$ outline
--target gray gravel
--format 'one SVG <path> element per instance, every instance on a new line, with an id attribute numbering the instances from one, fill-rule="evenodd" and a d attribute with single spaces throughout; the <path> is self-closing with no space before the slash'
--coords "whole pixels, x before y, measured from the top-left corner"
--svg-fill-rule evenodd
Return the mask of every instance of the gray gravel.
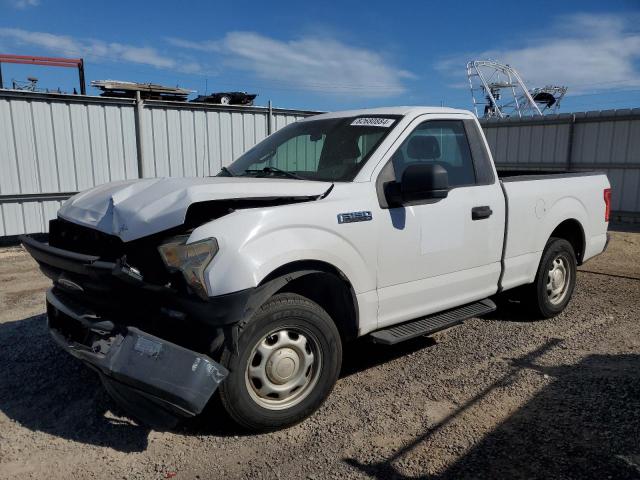
<path id="1" fill-rule="evenodd" d="M 640 234 L 617 233 L 607 253 L 582 267 L 573 301 L 563 314 L 552 320 L 531 322 L 517 304 L 508 303 L 492 316 L 472 321 L 434 336 L 391 348 L 360 342 L 348 346 L 343 375 L 327 403 L 312 418 L 287 430 L 268 434 L 245 436 L 219 416 L 215 401 L 204 418 L 173 431 L 152 431 L 136 425 L 107 397 L 95 374 L 55 347 L 46 332 L 42 297 L 48 283 L 38 272 L 33 262 L 18 248 L 0 250 L 0 466 L 0 478 L 138 478 L 142 479 L 245 478 L 512 478 L 640 478 Z"/>

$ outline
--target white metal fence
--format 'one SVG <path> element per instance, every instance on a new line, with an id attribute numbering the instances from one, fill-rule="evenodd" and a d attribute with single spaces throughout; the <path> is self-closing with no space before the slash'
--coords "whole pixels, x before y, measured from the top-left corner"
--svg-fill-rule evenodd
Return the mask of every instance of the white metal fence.
<path id="1" fill-rule="evenodd" d="M 0 91 L 0 237 L 47 231 L 48 224 L 64 200 L 74 193 L 109 181 L 161 176 L 211 176 L 270 133 L 314 112 L 252 107 L 215 106 L 189 103 L 147 101 L 138 103 L 134 100 L 82 96 L 52 95 Z"/>
<path id="2" fill-rule="evenodd" d="M 598 170 L 607 173 L 612 186 L 612 207 L 614 220 L 635 223 L 640 222 L 640 109 L 625 109 L 519 118 L 495 119 L 481 122 L 496 163 L 500 167 L 525 170 L 567 170 L 571 171 Z"/>
<path id="3" fill-rule="evenodd" d="M 216 106 L 188 103 L 115 99 L 97 97 L 0 91 L 0 237 L 47 231 L 48 223 L 65 199 L 74 193 L 109 181 L 160 176 L 200 176 L 213 175 L 271 132 L 315 112 L 267 108 Z M 553 115 L 547 117 L 482 121 L 496 164 L 513 169 L 540 170 L 605 170 L 613 186 L 612 205 L 615 219 L 640 223 L 640 109 Z M 292 145 L 292 156 L 300 154 Z"/>

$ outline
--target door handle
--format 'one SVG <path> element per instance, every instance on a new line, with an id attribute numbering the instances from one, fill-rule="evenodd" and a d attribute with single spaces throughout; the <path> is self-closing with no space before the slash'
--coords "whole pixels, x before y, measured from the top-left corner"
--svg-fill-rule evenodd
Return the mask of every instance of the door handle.
<path id="1" fill-rule="evenodd" d="M 472 216 L 472 220 L 479 220 L 489 218 L 492 214 L 493 213 L 490 207 L 491 206 L 476 206 L 478 207 L 473 207 L 471 211 Z"/>

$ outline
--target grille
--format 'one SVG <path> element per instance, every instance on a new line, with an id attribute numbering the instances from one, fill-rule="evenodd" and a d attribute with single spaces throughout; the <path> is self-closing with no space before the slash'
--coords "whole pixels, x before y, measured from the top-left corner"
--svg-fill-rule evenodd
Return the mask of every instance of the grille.
<path id="1" fill-rule="evenodd" d="M 73 252 L 96 256 L 105 261 L 115 261 L 126 256 L 126 263 L 136 268 L 142 272 L 145 281 L 158 284 L 165 284 L 170 278 L 170 274 L 166 269 L 157 250 L 157 245 L 161 242 L 162 234 L 158 234 L 142 239 L 125 243 L 120 238 L 58 218 L 50 221 L 49 244 L 54 247 Z"/>
<path id="2" fill-rule="evenodd" d="M 62 219 L 55 219 L 50 221 L 49 232 L 49 245 L 66 250 L 84 254 L 98 256 L 105 260 L 114 260 L 121 256 L 124 252 L 124 244 L 119 238 L 93 229 L 72 223 Z"/>

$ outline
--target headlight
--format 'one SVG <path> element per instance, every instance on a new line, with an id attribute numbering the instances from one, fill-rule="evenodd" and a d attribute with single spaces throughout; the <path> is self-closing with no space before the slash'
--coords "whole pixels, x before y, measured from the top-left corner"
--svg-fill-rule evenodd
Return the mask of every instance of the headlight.
<path id="1" fill-rule="evenodd" d="M 176 270 L 180 270 L 188 284 L 192 287 L 199 296 L 204 299 L 208 298 L 204 274 L 205 269 L 219 250 L 217 240 L 212 238 L 186 244 L 190 235 L 184 235 L 173 238 L 158 247 L 159 252 L 165 264 L 169 269 Z"/>

